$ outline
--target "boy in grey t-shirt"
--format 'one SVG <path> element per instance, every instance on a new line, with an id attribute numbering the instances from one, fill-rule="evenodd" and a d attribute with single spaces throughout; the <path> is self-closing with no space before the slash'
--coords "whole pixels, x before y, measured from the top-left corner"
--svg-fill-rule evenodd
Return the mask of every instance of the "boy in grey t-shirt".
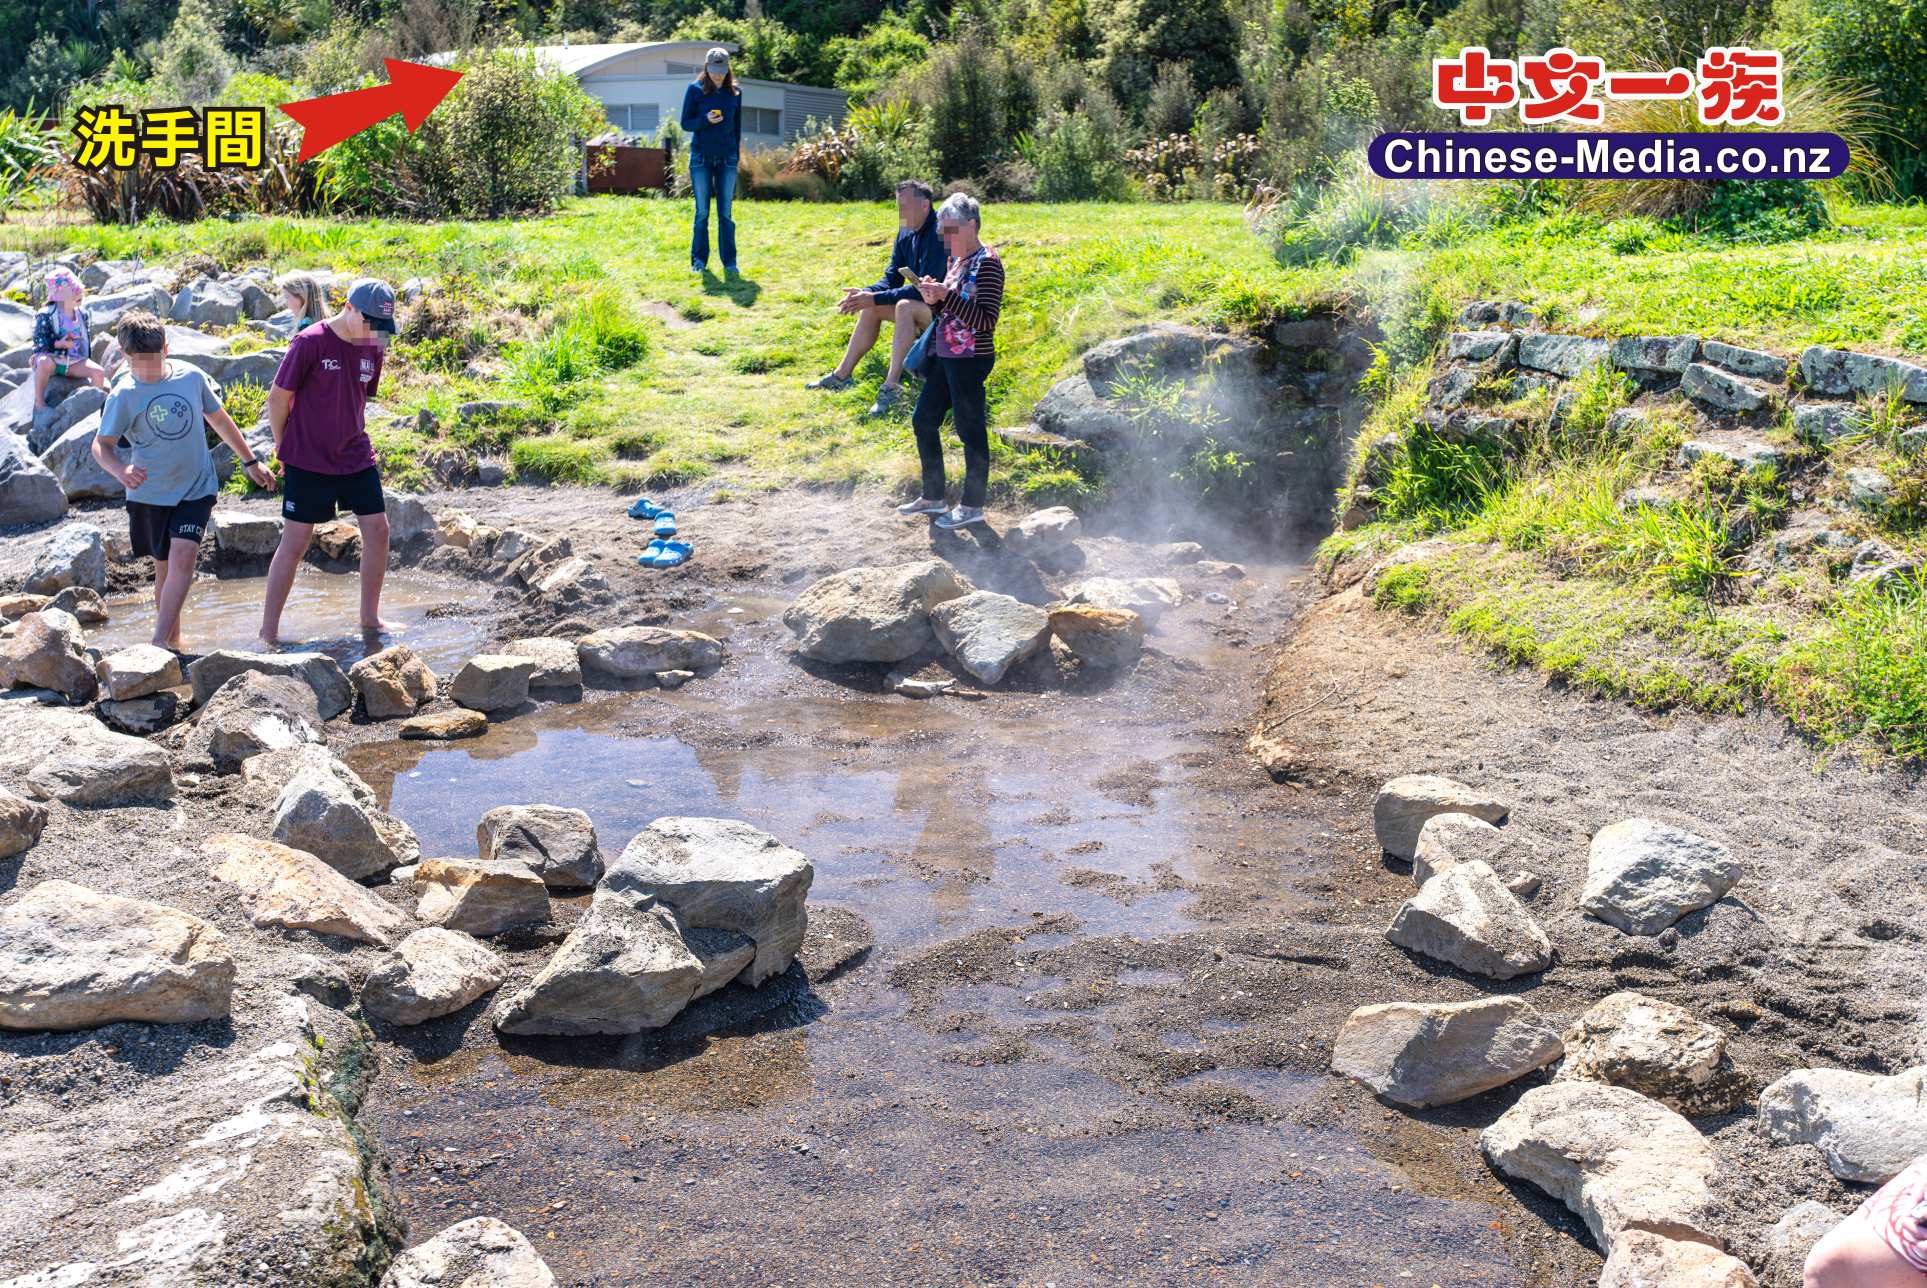
<path id="1" fill-rule="evenodd" d="M 273 478 L 252 454 L 235 422 L 222 407 L 217 384 L 197 367 L 168 361 L 165 325 L 151 313 L 135 312 L 121 319 L 116 336 L 129 368 L 111 387 L 92 449 L 97 463 L 126 487 L 132 552 L 154 560 L 157 615 L 153 644 L 180 651 L 180 618 L 219 485 L 203 425 L 204 421 L 233 449 L 252 483 L 267 490 Z M 118 443 L 132 447 L 131 460 L 124 462 L 114 448 Z"/>

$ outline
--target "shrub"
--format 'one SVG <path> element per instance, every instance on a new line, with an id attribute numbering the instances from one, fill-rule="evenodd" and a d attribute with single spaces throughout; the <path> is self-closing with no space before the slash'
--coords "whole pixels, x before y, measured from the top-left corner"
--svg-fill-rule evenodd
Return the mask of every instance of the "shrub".
<path id="1" fill-rule="evenodd" d="M 212 101 L 234 73 L 234 63 L 221 42 L 203 0 L 183 0 L 155 58 L 152 79 L 164 98 L 171 103 L 203 104 Z"/>
<path id="2" fill-rule="evenodd" d="M 1007 51 L 999 52 L 979 23 L 964 23 L 954 41 L 935 50 L 918 79 L 914 95 L 929 124 L 930 142 L 942 179 L 982 173 L 1005 154 L 1009 134 L 1021 129 L 1034 118 L 1030 73 L 1017 67 Z"/>
<path id="3" fill-rule="evenodd" d="M 1160 69 L 1151 90 L 1143 121 L 1146 132 L 1153 137 L 1190 134 L 1199 108 L 1189 69 L 1182 63 L 1166 63 Z"/>
<path id="4" fill-rule="evenodd" d="M 1878 148 L 1903 195 L 1927 196 L 1927 43 L 1921 36 L 1927 29 L 1927 0 L 1828 0 L 1827 4 L 1811 6 L 1813 27 L 1808 40 L 1813 73 L 1829 82 L 1863 86 L 1871 99 L 1885 107 L 1889 132 L 1868 141 Z"/>
<path id="5" fill-rule="evenodd" d="M 58 150 L 51 136 L 38 127 L 37 116 L 30 103 L 25 113 L 17 113 L 10 109 L 0 113 L 0 218 L 30 193 L 45 184 L 58 158 Z"/>
<path id="6" fill-rule="evenodd" d="M 1101 90 L 1093 90 L 1078 111 L 1051 109 L 1036 135 L 1019 142 L 1022 158 L 1036 168 L 1038 198 L 1049 201 L 1124 200 L 1131 194 L 1122 145 L 1122 123 L 1117 108 Z"/>

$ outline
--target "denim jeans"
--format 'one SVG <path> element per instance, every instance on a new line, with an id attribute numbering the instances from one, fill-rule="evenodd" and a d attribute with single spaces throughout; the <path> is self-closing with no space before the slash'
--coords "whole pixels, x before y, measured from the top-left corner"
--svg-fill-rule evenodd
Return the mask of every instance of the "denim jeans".
<path id="1" fill-rule="evenodd" d="M 947 484 L 940 427 L 947 412 L 953 416 L 956 432 L 964 448 L 965 476 L 960 501 L 963 506 L 981 507 L 985 500 L 990 467 L 990 452 L 987 429 L 985 383 L 995 363 L 995 354 L 961 358 L 947 358 L 931 353 L 924 374 L 924 384 L 911 419 L 920 459 L 923 483 L 921 497 L 927 500 L 943 500 Z"/>
<path id="2" fill-rule="evenodd" d="M 737 164 L 734 160 L 724 161 L 691 154 L 690 175 L 695 204 L 691 257 L 692 264 L 706 266 L 709 259 L 708 221 L 710 201 L 713 193 L 719 220 L 719 252 L 725 270 L 736 269 L 735 223 L 733 219 L 733 200 L 737 179 Z"/>

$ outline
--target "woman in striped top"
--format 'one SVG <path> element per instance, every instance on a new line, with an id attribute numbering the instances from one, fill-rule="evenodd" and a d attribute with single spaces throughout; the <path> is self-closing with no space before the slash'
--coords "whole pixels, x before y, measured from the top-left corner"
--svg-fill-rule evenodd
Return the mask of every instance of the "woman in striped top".
<path id="1" fill-rule="evenodd" d="M 911 419 L 923 472 L 920 499 L 897 508 L 902 515 L 935 514 L 938 528 L 953 529 L 983 522 L 990 464 L 985 385 L 995 362 L 994 335 L 1004 292 L 1004 266 L 995 252 L 980 241 L 981 211 L 978 201 L 962 193 L 951 195 L 937 212 L 938 230 L 948 252 L 948 269 L 942 282 L 926 276 L 918 284 L 919 293 L 932 310 L 934 331 L 928 342 L 925 381 Z M 965 477 L 958 506 L 946 512 L 946 478 L 940 430 L 946 413 L 952 414 L 965 457 Z"/>

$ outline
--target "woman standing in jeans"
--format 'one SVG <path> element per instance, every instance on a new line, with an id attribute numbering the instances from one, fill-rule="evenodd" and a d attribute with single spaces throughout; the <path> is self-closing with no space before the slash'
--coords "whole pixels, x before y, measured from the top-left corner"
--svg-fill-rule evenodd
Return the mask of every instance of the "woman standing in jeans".
<path id="1" fill-rule="evenodd" d="M 980 241 L 981 209 L 977 200 L 960 193 L 951 195 L 937 212 L 938 232 L 948 252 L 948 269 L 941 283 L 927 276 L 918 283 L 919 293 L 932 310 L 934 331 L 928 342 L 924 384 L 912 417 L 923 477 L 920 499 L 897 507 L 901 515 L 937 514 L 936 526 L 949 530 L 983 522 L 990 462 L 985 385 L 995 361 L 994 334 L 1003 299 L 1005 276 L 1000 257 Z M 965 477 L 959 504 L 946 512 L 946 478 L 940 430 L 945 413 L 952 413 L 965 456 Z"/>
<path id="2" fill-rule="evenodd" d="M 719 47 L 708 50 L 702 74 L 686 89 L 681 116 L 681 125 L 688 138 L 690 176 L 695 205 L 690 268 L 697 273 L 705 272 L 709 256 L 708 220 L 710 200 L 714 197 L 719 220 L 719 249 L 725 273 L 734 277 L 737 268 L 733 207 L 741 140 L 741 96 L 732 74 L 727 51 Z"/>

